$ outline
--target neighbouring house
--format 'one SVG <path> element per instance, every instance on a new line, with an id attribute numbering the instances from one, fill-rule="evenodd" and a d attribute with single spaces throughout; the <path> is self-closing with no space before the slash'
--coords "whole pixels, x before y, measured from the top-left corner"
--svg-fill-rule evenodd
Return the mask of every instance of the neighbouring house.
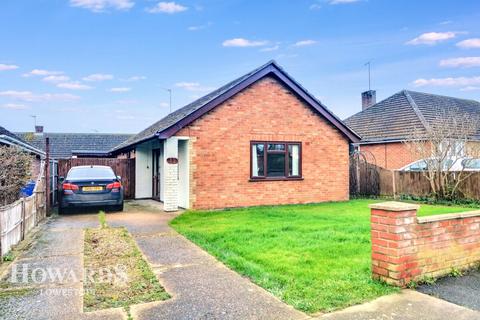
<path id="1" fill-rule="evenodd" d="M 349 196 L 349 144 L 359 142 L 360 138 L 338 118 L 280 67 L 272 61 L 231 82 L 199 99 L 175 111 L 113 149 L 112 154 L 135 154 L 135 194 L 137 198 L 151 198 L 163 201 L 165 210 L 169 211 L 184 208 L 204 209 L 247 206 L 307 203 L 347 200 Z"/>
<path id="2" fill-rule="evenodd" d="M 50 158 L 57 160 L 79 157 L 86 157 L 90 158 L 103 157 L 109 157 L 111 156 L 109 151 L 117 145 L 123 142 L 132 136 L 131 134 L 90 133 L 61 133 L 43 132 L 43 126 L 36 126 L 35 132 L 18 132 L 16 134 L 29 143 L 39 149 L 45 151 L 45 139 L 49 137 Z"/>
<path id="3" fill-rule="evenodd" d="M 33 181 L 39 175 L 41 166 L 42 159 L 45 159 L 45 154 L 42 150 L 27 142 L 18 136 L 9 131 L 3 127 L 0 126 L 0 146 L 4 145 L 17 147 L 32 155 L 33 159 L 31 173 Z"/>
<path id="4" fill-rule="evenodd" d="M 399 169 L 414 161 L 419 160 L 409 150 L 405 142 L 412 138 L 412 133 L 425 131 L 432 127 L 438 119 L 438 113 L 447 110 L 452 110 L 459 114 L 466 114 L 472 117 L 480 117 L 480 102 L 476 101 L 407 90 L 403 90 L 375 104 L 375 91 L 368 91 L 362 94 L 362 111 L 344 120 L 345 123 L 362 137 L 361 141 L 353 144 L 358 150 L 368 153 L 367 159 L 379 166 L 389 169 Z M 480 123 L 478 134 L 471 138 L 480 141 Z"/>

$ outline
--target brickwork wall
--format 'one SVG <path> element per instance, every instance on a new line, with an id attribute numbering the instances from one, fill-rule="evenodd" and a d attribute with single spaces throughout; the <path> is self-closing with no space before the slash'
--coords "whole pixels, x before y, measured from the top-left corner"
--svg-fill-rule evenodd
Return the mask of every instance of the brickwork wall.
<path id="1" fill-rule="evenodd" d="M 425 277 L 439 277 L 450 273 L 453 268 L 464 269 L 477 265 L 480 261 L 480 211 L 422 217 L 417 217 L 417 206 L 409 204 L 393 203 L 371 205 L 372 270 L 373 277 L 398 286 L 405 286 L 411 281 L 418 281 Z"/>
<path id="2" fill-rule="evenodd" d="M 228 100 L 180 131 L 176 135 L 190 137 L 191 176 L 190 181 L 190 200 L 192 208 L 203 209 L 260 205 L 272 205 L 347 200 L 349 197 L 348 140 L 343 134 L 274 78 L 267 77 L 260 80 Z M 302 141 L 302 169 L 304 179 L 299 181 L 272 181 L 250 182 L 250 144 L 251 140 L 270 141 Z"/>
<path id="3" fill-rule="evenodd" d="M 405 144 L 400 142 L 398 143 L 389 143 L 381 144 L 361 145 L 359 150 L 371 153 L 375 159 L 376 165 L 388 169 L 399 169 L 408 164 L 417 160 L 419 160 L 418 157 L 414 157 Z"/>

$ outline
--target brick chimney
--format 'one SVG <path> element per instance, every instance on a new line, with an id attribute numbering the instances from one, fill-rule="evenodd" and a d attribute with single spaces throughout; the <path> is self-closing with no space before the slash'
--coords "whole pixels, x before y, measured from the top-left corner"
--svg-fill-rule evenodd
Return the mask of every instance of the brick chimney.
<path id="1" fill-rule="evenodd" d="M 43 132 L 44 128 L 45 127 L 41 126 L 36 125 L 35 128 L 35 134 L 38 135 L 43 135 Z"/>
<path id="2" fill-rule="evenodd" d="M 362 102 L 362 110 L 364 110 L 376 103 L 376 91 L 374 90 L 369 90 L 367 91 L 366 91 L 361 94 Z"/>

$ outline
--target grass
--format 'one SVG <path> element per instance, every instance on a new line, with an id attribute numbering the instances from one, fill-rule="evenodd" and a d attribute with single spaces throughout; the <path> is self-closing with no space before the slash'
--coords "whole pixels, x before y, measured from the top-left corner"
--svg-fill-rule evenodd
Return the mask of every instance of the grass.
<path id="1" fill-rule="evenodd" d="M 370 210 L 367 205 L 379 201 L 360 199 L 346 202 L 266 207 L 255 207 L 216 211 L 188 211 L 171 222 L 172 227 L 203 248 L 227 265 L 241 274 L 247 276 L 253 281 L 295 308 L 309 313 L 326 312 L 364 302 L 383 295 L 395 292 L 399 289 L 371 280 Z M 435 214 L 472 210 L 471 208 L 422 205 L 419 214 L 423 216 Z"/>
<path id="2" fill-rule="evenodd" d="M 112 228 L 107 226 L 104 214 L 100 213 L 99 218 L 101 224 L 100 228 L 85 229 L 84 263 L 87 274 L 84 284 L 84 311 L 89 311 L 108 308 L 123 307 L 129 314 L 129 305 L 166 299 L 170 297 L 159 283 L 155 275 L 137 247 L 131 236 L 125 228 Z M 115 275 L 110 278 L 106 277 L 105 268 Z"/>
<path id="3" fill-rule="evenodd" d="M 420 208 L 418 212 L 417 213 L 418 216 L 428 216 L 440 214 L 454 213 L 470 211 L 474 210 L 478 210 L 477 208 L 467 207 L 457 206 L 435 205 L 424 204 L 420 204 Z"/>

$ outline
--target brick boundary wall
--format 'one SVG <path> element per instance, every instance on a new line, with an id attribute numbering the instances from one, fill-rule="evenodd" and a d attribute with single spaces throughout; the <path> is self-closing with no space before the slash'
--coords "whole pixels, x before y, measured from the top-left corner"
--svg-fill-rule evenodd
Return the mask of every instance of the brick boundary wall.
<path id="1" fill-rule="evenodd" d="M 417 281 L 429 277 L 437 277 L 449 274 L 453 268 L 466 269 L 477 265 L 480 261 L 480 211 L 465 212 L 453 214 L 446 214 L 424 217 L 417 217 L 418 205 L 398 202 L 387 202 L 370 205 L 371 211 L 372 274 L 373 278 L 404 288 L 411 281 Z"/>

